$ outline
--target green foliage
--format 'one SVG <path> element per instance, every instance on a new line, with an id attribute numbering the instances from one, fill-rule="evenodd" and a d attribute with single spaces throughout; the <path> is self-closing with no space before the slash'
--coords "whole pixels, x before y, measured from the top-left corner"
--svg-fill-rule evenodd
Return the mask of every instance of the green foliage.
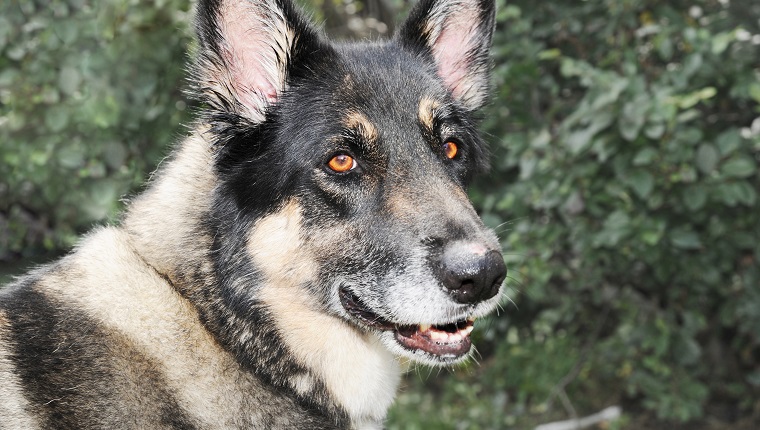
<path id="1" fill-rule="evenodd" d="M 496 98 L 484 121 L 495 145 L 492 176 L 472 190 L 486 220 L 499 231 L 511 271 L 512 305 L 506 303 L 505 324 L 492 327 L 494 341 L 463 385 L 472 388 L 460 398 L 476 393 L 484 405 L 496 398 L 511 399 L 500 413 L 518 421 L 553 407 L 554 414 L 593 412 L 614 402 L 647 409 L 663 420 L 685 421 L 698 419 L 721 404 L 738 416 L 750 413 L 760 392 L 757 363 L 760 356 L 760 227 L 758 223 L 760 182 L 757 166 L 760 159 L 760 4 L 693 0 L 688 2 L 590 0 L 582 2 L 501 2 L 496 40 Z M 508 422 L 494 423 L 491 417 L 474 420 L 465 428 L 503 428 Z M 445 406 L 464 418 L 475 405 L 460 406 L 455 402 Z M 565 393 L 570 402 L 563 410 L 558 399 Z"/>
<path id="2" fill-rule="evenodd" d="M 492 174 L 471 190 L 484 218 L 501 236 L 511 276 L 503 313 L 477 325 L 478 363 L 428 378 L 429 369 L 413 370 L 389 421 L 389 429 L 478 429 L 529 428 L 529 423 L 593 412 L 612 403 L 623 403 L 626 411 L 647 410 L 664 420 L 693 421 L 719 407 L 738 417 L 757 410 L 760 393 L 760 207 L 760 106 L 760 3 L 747 1 L 596 0 L 557 2 L 499 1 L 498 28 L 495 37 L 495 97 L 483 120 L 494 150 Z M 126 2 L 117 0 L 36 2 L 13 0 L 0 4 L 0 260 L 71 246 L 77 233 L 119 211 L 118 198 L 139 186 L 186 120 L 186 102 L 180 91 L 187 38 L 188 0 Z M 328 20 L 352 15 L 340 2 L 314 0 L 314 12 Z M 361 14 L 374 9 L 356 7 Z"/>
<path id="3" fill-rule="evenodd" d="M 77 236 L 92 224 L 116 213 L 122 207 L 118 199 L 138 186 L 164 153 L 166 146 L 177 132 L 177 124 L 184 118 L 186 102 L 179 90 L 184 74 L 185 50 L 187 44 L 188 0 L 168 0 L 151 2 L 150 7 L 135 7 L 137 3 L 112 0 L 89 2 L 78 0 L 56 0 L 41 2 L 12 0 L 0 4 L 0 175 L 0 260 L 70 247 Z"/>

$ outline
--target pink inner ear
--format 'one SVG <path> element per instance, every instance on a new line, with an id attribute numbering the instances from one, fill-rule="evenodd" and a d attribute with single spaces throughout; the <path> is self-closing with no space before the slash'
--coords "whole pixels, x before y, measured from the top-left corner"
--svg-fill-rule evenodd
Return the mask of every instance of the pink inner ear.
<path id="1" fill-rule="evenodd" d="M 473 41 L 477 29 L 476 24 L 478 20 L 477 13 L 471 10 L 466 10 L 456 14 L 447 20 L 443 29 L 434 43 L 433 48 L 434 55 L 438 64 L 438 73 L 455 97 L 461 98 L 470 85 L 467 80 L 470 63 L 468 55 L 473 47 Z"/>
<path id="2" fill-rule="evenodd" d="M 254 113 L 262 114 L 268 104 L 274 103 L 277 99 L 280 88 L 280 68 L 273 49 L 274 38 L 286 32 L 279 32 L 273 28 L 275 24 L 271 18 L 257 16 L 255 10 L 244 2 L 230 2 L 222 13 L 222 20 L 224 39 L 224 59 L 228 68 L 228 82 L 240 102 Z"/>
<path id="3" fill-rule="evenodd" d="M 260 111 L 264 108 L 262 101 L 270 104 L 276 101 L 278 91 L 268 75 L 269 71 L 262 62 L 266 60 L 263 56 L 259 56 L 257 49 L 267 49 L 252 41 L 229 41 L 235 48 L 226 47 L 225 52 L 225 57 L 229 70 L 229 81 L 240 101 L 248 107 Z M 236 51 L 243 48 L 242 52 Z"/>

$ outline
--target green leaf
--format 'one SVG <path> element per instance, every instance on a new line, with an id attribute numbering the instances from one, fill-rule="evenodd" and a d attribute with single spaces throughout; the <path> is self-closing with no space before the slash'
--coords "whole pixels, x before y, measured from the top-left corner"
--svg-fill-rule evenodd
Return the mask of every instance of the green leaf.
<path id="1" fill-rule="evenodd" d="M 714 36 L 712 40 L 712 48 L 711 46 L 712 53 L 718 55 L 724 52 L 732 41 L 735 40 L 735 32 L 726 32 L 724 33 L 720 33 Z"/>
<path id="2" fill-rule="evenodd" d="M 701 117 L 701 113 L 696 109 L 690 109 L 679 113 L 676 117 L 676 121 L 679 123 L 687 123 L 692 121 Z"/>
<path id="3" fill-rule="evenodd" d="M 753 175 L 757 169 L 757 164 L 755 160 L 746 156 L 738 156 L 724 162 L 721 167 L 721 173 L 726 176 L 736 178 L 745 178 Z"/>
<path id="4" fill-rule="evenodd" d="M 640 235 L 640 239 L 646 244 L 650 246 L 654 246 L 658 244 L 662 238 L 665 232 L 665 222 L 656 221 L 655 222 L 651 222 L 645 227 L 641 230 Z"/>
<path id="5" fill-rule="evenodd" d="M 605 109 L 617 101 L 622 93 L 629 85 L 629 79 L 613 74 L 609 74 L 609 80 L 605 80 L 604 84 L 600 83 L 598 92 L 592 94 L 590 107 L 594 112 L 605 113 L 605 111 L 601 111 L 601 109 Z"/>
<path id="6" fill-rule="evenodd" d="M 640 131 L 646 120 L 646 114 L 651 105 L 651 97 L 647 94 L 643 94 L 638 96 L 633 100 L 624 105 L 618 122 L 620 134 L 625 140 L 632 141 L 638 137 Z"/>
<path id="7" fill-rule="evenodd" d="M 103 158 L 109 168 L 116 170 L 124 166 L 126 160 L 128 155 L 125 145 L 119 142 L 111 142 L 106 144 L 103 150 Z"/>
<path id="8" fill-rule="evenodd" d="M 81 167 L 84 163 L 85 157 L 85 149 L 81 144 L 74 142 L 58 151 L 57 158 L 60 165 L 65 168 L 74 169 Z"/>
<path id="9" fill-rule="evenodd" d="M 697 151 L 696 156 L 696 163 L 699 170 L 706 174 L 711 173 L 715 168 L 719 160 L 719 155 L 717 149 L 713 145 L 705 143 L 700 146 Z"/>
<path id="10" fill-rule="evenodd" d="M 702 67 L 703 61 L 703 57 L 701 53 L 697 52 L 687 56 L 683 63 L 683 69 L 682 73 L 687 77 L 692 75 Z"/>
<path id="11" fill-rule="evenodd" d="M 731 154 L 735 151 L 741 146 L 742 140 L 741 136 L 739 132 L 736 128 L 732 128 L 720 134 L 716 139 L 715 143 L 720 152 L 720 156 L 724 157 Z"/>
<path id="12" fill-rule="evenodd" d="M 655 148 L 647 147 L 640 150 L 634 157 L 632 162 L 634 166 L 642 166 L 651 164 L 653 160 L 655 160 L 659 153 Z"/>
<path id="13" fill-rule="evenodd" d="M 65 107 L 61 106 L 55 106 L 47 110 L 45 114 L 45 125 L 53 132 L 59 132 L 63 130 L 68 125 L 69 117 L 69 111 Z"/>
<path id="14" fill-rule="evenodd" d="M 747 382 L 756 387 L 760 387 L 760 370 L 756 370 L 751 372 L 750 372 L 746 377 Z"/>
<path id="15" fill-rule="evenodd" d="M 674 49 L 673 48 L 673 39 L 670 37 L 664 36 L 666 37 L 659 37 L 657 41 L 658 41 L 657 48 L 660 56 L 665 62 L 669 61 L 672 57 Z"/>
<path id="16" fill-rule="evenodd" d="M 751 184 L 746 181 L 740 181 L 735 184 L 736 188 L 736 192 L 738 200 L 748 206 L 754 206 L 757 200 L 757 193 L 755 188 Z"/>
<path id="17" fill-rule="evenodd" d="M 678 140 L 687 143 L 691 145 L 695 145 L 703 141 L 704 132 L 701 126 L 696 126 L 692 127 L 684 127 L 677 136 Z"/>
<path id="18" fill-rule="evenodd" d="M 693 107 L 702 101 L 707 100 L 713 97 L 717 94 L 716 88 L 712 87 L 706 87 L 688 94 L 683 95 L 674 97 L 673 99 L 680 109 L 688 110 Z"/>
<path id="19" fill-rule="evenodd" d="M 56 36 L 59 37 L 64 44 L 68 45 L 76 41 L 78 37 L 82 37 L 81 32 L 81 28 L 76 21 L 65 21 L 60 23 L 56 27 Z"/>
<path id="20" fill-rule="evenodd" d="M 543 149 L 548 147 L 551 142 L 552 136 L 548 129 L 543 128 L 536 134 L 530 139 L 530 146 L 536 149 Z"/>
<path id="21" fill-rule="evenodd" d="M 689 210 L 693 211 L 697 211 L 701 209 L 706 202 L 708 194 L 704 186 L 696 184 L 688 188 L 684 191 L 683 195 L 683 199 L 684 203 Z"/>
<path id="22" fill-rule="evenodd" d="M 631 232 L 630 221 L 630 217 L 624 211 L 615 211 L 608 216 L 604 221 L 602 231 L 597 234 L 594 239 L 594 245 L 599 246 L 614 247 L 625 237 Z"/>
<path id="23" fill-rule="evenodd" d="M 61 91 L 65 94 L 71 95 L 78 90 L 81 80 L 81 76 L 78 70 L 69 66 L 67 66 L 62 68 L 59 74 L 59 87 Z"/>
<path id="24" fill-rule="evenodd" d="M 694 338 L 683 332 L 676 336 L 674 340 L 673 351 L 679 363 L 683 365 L 692 365 L 698 361 L 702 354 L 702 349 L 699 344 Z"/>
<path id="25" fill-rule="evenodd" d="M 750 206 L 754 205 L 757 198 L 757 194 L 755 188 L 746 181 L 738 181 L 724 184 L 720 187 L 720 191 L 722 199 L 728 206 L 734 206 L 737 204 L 744 204 Z"/>
<path id="26" fill-rule="evenodd" d="M 82 210 L 94 219 L 102 219 L 107 217 L 112 210 L 116 207 L 115 203 L 119 195 L 119 188 L 113 181 L 101 180 L 95 185 L 90 187 L 88 197 L 85 204 L 82 206 Z"/>
<path id="27" fill-rule="evenodd" d="M 702 244 L 697 234 L 689 228 L 677 228 L 670 232 L 670 242 L 677 248 L 690 250 L 702 248 Z"/>
<path id="28" fill-rule="evenodd" d="M 653 231 L 645 231 L 641 233 L 641 240 L 646 244 L 650 246 L 656 245 L 660 240 L 662 236 L 661 232 Z"/>
<path id="29" fill-rule="evenodd" d="M 585 128 L 580 130 L 575 131 L 569 134 L 565 141 L 565 143 L 572 154 L 577 154 L 584 150 L 592 141 L 594 130 L 590 128 Z"/>
<path id="30" fill-rule="evenodd" d="M 598 112 L 588 126 L 574 131 L 567 136 L 565 143 L 572 154 L 578 154 L 584 150 L 594 141 L 594 137 L 602 130 L 609 126 L 613 122 L 614 118 L 610 112 Z"/>
<path id="31" fill-rule="evenodd" d="M 644 129 L 644 133 L 648 138 L 653 140 L 661 138 L 664 134 L 667 129 L 666 124 L 660 121 L 652 122 L 647 125 Z"/>
<path id="32" fill-rule="evenodd" d="M 756 82 L 754 82 L 750 84 L 749 89 L 749 94 L 755 102 L 760 103 L 760 83 Z"/>
<path id="33" fill-rule="evenodd" d="M 545 50 L 538 53 L 538 56 L 537 56 L 539 60 L 551 60 L 559 58 L 561 55 L 561 51 L 558 49 L 548 49 L 550 50 Z"/>
<path id="34" fill-rule="evenodd" d="M 526 151 L 522 155 L 519 160 L 519 164 L 520 172 L 519 176 L 521 180 L 526 180 L 532 177 L 535 171 L 538 164 L 538 159 L 533 152 Z"/>
<path id="35" fill-rule="evenodd" d="M 637 195 L 642 199 L 646 199 L 650 194 L 654 185 L 654 179 L 651 173 L 645 170 L 634 170 L 628 179 L 628 183 Z"/>
<path id="36" fill-rule="evenodd" d="M 10 21 L 6 18 L 4 16 L 0 16 L 0 51 L 1 53 L 6 44 L 8 39 L 8 36 L 12 27 Z"/>

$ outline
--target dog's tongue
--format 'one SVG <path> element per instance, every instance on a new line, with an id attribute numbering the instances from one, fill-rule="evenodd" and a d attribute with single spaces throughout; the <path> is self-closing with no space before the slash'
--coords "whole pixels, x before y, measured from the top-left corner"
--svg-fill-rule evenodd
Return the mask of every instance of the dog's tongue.
<path id="1" fill-rule="evenodd" d="M 466 320 L 455 324 L 450 324 L 443 326 L 406 326 L 397 328 L 395 336 L 397 341 L 408 348 L 415 350 L 421 350 L 439 356 L 451 356 L 458 357 L 468 352 L 471 346 L 471 340 L 469 336 L 473 329 L 473 321 Z"/>

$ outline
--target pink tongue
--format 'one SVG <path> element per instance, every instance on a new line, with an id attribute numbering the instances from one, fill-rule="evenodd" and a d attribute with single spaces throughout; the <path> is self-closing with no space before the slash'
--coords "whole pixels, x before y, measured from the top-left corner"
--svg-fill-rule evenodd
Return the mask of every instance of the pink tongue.
<path id="1" fill-rule="evenodd" d="M 458 357 L 468 352 L 471 346 L 471 340 L 469 336 L 469 331 L 463 330 L 452 333 L 431 327 L 424 331 L 419 331 L 419 326 L 408 326 L 399 328 L 396 332 L 395 337 L 400 344 L 410 349 L 417 350 L 421 350 L 437 356 L 451 356 Z"/>

